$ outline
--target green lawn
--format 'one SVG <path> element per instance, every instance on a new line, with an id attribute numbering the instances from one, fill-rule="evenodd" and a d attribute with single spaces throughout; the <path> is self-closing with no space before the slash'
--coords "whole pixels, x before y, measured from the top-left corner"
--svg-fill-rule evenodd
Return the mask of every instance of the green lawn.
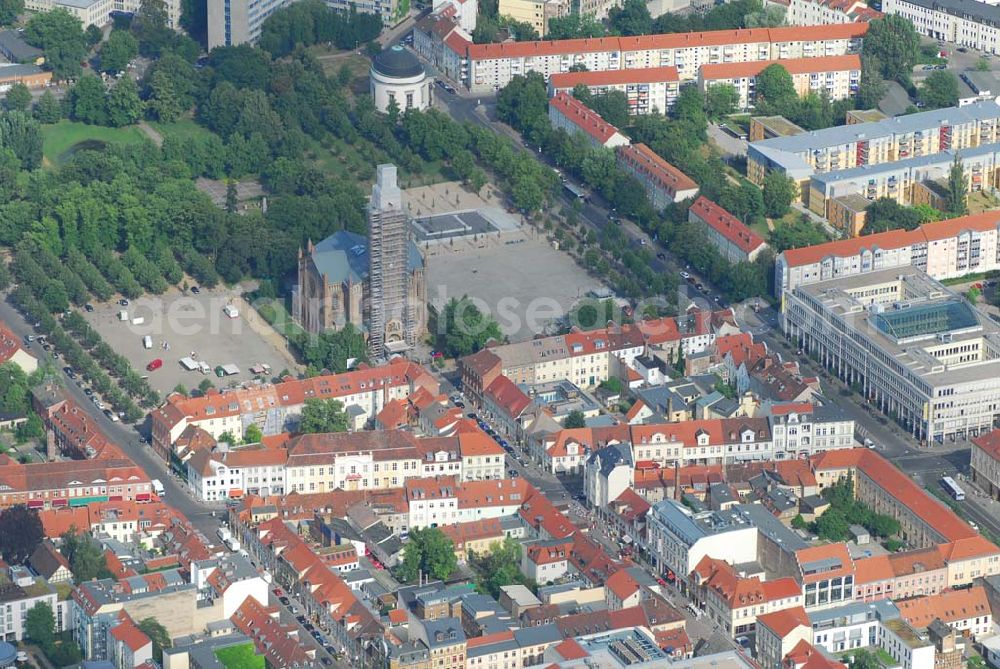
<path id="1" fill-rule="evenodd" d="M 63 161 L 69 156 L 72 149 L 81 145 L 93 148 L 109 143 L 136 143 L 148 140 L 141 130 L 134 126 L 123 128 L 113 128 L 91 125 L 63 120 L 55 125 L 42 125 L 43 145 L 43 156 L 46 164 L 53 165 Z"/>
<path id="2" fill-rule="evenodd" d="M 212 134 L 211 131 L 201 126 L 191 119 L 183 119 L 174 123 L 149 122 L 150 125 L 165 138 L 171 136 L 183 138 L 194 137 L 206 137 Z"/>
<path id="3" fill-rule="evenodd" d="M 231 646 L 224 648 L 215 651 L 215 655 L 226 669 L 265 669 L 265 657 L 256 654 L 253 643 L 248 643 Z"/>

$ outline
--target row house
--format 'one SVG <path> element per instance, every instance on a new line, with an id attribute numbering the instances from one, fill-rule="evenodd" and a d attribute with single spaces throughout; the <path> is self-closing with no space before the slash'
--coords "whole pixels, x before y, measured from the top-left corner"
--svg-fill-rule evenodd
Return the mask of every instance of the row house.
<path id="1" fill-rule="evenodd" d="M 252 423 L 266 436 L 295 431 L 305 400 L 338 400 L 353 419 L 353 429 L 359 429 L 371 420 L 392 400 L 404 399 L 422 387 L 436 397 L 440 386 L 429 373 L 419 365 L 406 361 L 396 361 L 379 367 L 365 367 L 338 375 L 326 375 L 299 380 L 288 378 L 276 384 L 253 384 L 220 392 L 212 391 L 201 397 L 186 397 L 175 392 L 168 397 L 164 405 L 151 413 L 152 447 L 165 459 L 169 459 L 173 445 L 188 426 L 199 426 L 216 440 L 225 433 L 241 438 Z"/>
<path id="2" fill-rule="evenodd" d="M 925 628 L 938 619 L 959 633 L 976 640 L 993 634 L 993 621 L 991 609 L 984 586 L 974 586 L 969 588 L 945 591 L 937 594 L 903 600 L 896 602 L 902 618 L 914 628 Z"/>
<path id="3" fill-rule="evenodd" d="M 746 577 L 739 575 L 733 566 L 722 560 L 705 556 L 689 576 L 692 594 L 713 621 L 717 624 L 731 637 L 754 632 L 758 616 L 803 605 L 803 591 L 794 579 L 785 577 L 763 582 L 758 576 Z"/>
<path id="4" fill-rule="evenodd" d="M 673 203 L 696 197 L 699 188 L 696 182 L 677 168 L 663 159 L 645 144 L 639 143 L 620 147 L 616 150 L 616 157 L 619 168 L 636 178 L 643 186 L 654 209 L 661 210 Z"/>
<path id="5" fill-rule="evenodd" d="M 795 92 L 801 97 L 811 94 L 825 96 L 834 101 L 854 98 L 860 82 L 861 63 L 859 54 L 776 61 L 759 61 L 701 66 L 698 77 L 698 86 L 704 92 L 717 85 L 724 84 L 733 86 L 738 94 L 737 106 L 744 111 L 754 108 L 756 98 L 756 81 L 761 72 L 774 65 L 784 68 L 791 76 Z"/>
<path id="6" fill-rule="evenodd" d="M 457 49 L 456 58 L 461 61 L 462 81 L 472 92 L 491 92 L 507 85 L 514 76 L 538 71 L 547 81 L 553 75 L 570 72 L 577 65 L 591 72 L 675 67 L 681 82 L 694 80 L 701 66 L 711 64 L 834 56 L 858 52 L 868 25 L 859 23 L 827 26 L 787 27 L 621 37 L 584 38 L 552 41 L 508 42 L 497 44 L 471 44 L 464 41 L 453 43 Z"/>

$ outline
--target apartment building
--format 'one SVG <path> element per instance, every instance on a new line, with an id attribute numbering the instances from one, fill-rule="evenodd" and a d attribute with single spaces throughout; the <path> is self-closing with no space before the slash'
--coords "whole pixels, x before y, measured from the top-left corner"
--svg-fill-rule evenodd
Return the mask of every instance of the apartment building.
<path id="1" fill-rule="evenodd" d="M 781 7 L 785 10 L 784 18 L 787 25 L 807 26 L 865 22 L 881 17 L 882 13 L 869 7 L 863 0 L 769 0 L 766 4 Z"/>
<path id="2" fill-rule="evenodd" d="M 548 34 L 548 26 L 551 19 L 564 17 L 570 13 L 573 4 L 566 0 L 499 0 L 497 13 L 501 16 L 510 18 L 533 27 L 538 36 L 543 37 Z"/>
<path id="3" fill-rule="evenodd" d="M 886 14 L 902 16 L 909 19 L 918 33 L 939 40 L 995 54 L 1000 44 L 1000 9 L 994 4 L 972 0 L 884 0 L 882 9 Z"/>
<path id="4" fill-rule="evenodd" d="M 933 279 L 940 280 L 962 277 L 970 273 L 984 273 L 1000 268 L 1000 213 L 992 211 L 925 224 L 911 231 L 896 230 L 785 251 L 777 256 L 775 266 L 775 283 L 779 296 L 798 287 L 831 280 L 857 276 L 893 268 L 914 268 L 924 271 Z"/>
<path id="5" fill-rule="evenodd" d="M 974 586 L 970 588 L 946 591 L 938 594 L 902 600 L 897 603 L 902 618 L 914 628 L 926 628 L 936 620 L 940 620 L 960 634 L 976 640 L 993 633 L 993 619 L 991 609 L 984 586 Z"/>
<path id="6" fill-rule="evenodd" d="M 614 126 L 607 122 L 597 113 L 568 93 L 558 93 L 549 100 L 549 118 L 554 128 L 563 130 L 570 134 L 582 133 L 595 148 L 613 148 L 629 144 L 629 139 Z"/>
<path id="7" fill-rule="evenodd" d="M 771 405 L 758 415 L 766 415 L 769 420 L 773 453 L 773 459 L 780 460 L 808 457 L 824 451 L 851 448 L 856 444 L 854 437 L 855 422 L 834 404 L 816 405 L 805 402 Z"/>
<path id="8" fill-rule="evenodd" d="M 818 95 L 826 95 L 833 101 L 847 99 L 856 95 L 860 79 L 860 56 L 856 54 L 844 55 L 772 61 L 757 61 L 737 63 L 707 64 L 702 66 L 698 75 L 698 86 L 703 92 L 718 84 L 732 85 L 739 94 L 738 107 L 743 110 L 750 110 L 755 104 L 756 77 L 771 65 L 780 65 L 791 75 L 796 93 L 801 97 L 811 93 Z"/>
<path id="9" fill-rule="evenodd" d="M 21 503 L 35 510 L 83 506 L 94 502 L 123 501 L 149 502 L 153 492 L 151 483 L 145 472 L 130 460 L 123 458 L 115 458 L 92 460 L 70 460 L 25 464 L 21 464 L 5 455 L 0 457 L 0 509 Z"/>
<path id="10" fill-rule="evenodd" d="M 929 155 L 918 156 L 895 162 L 861 166 L 813 175 L 809 179 L 807 192 L 802 198 L 813 212 L 832 220 L 835 216 L 836 202 L 846 197 L 859 196 L 870 202 L 880 198 L 888 198 L 905 205 L 931 204 L 939 207 L 943 192 L 938 183 L 945 183 L 953 165 L 957 162 L 963 169 L 967 194 L 995 188 L 1000 181 L 1000 144 L 988 144 L 956 151 L 949 150 Z"/>
<path id="11" fill-rule="evenodd" d="M 665 114 L 673 105 L 679 92 L 680 78 L 676 67 L 669 66 L 657 68 L 596 71 L 578 71 L 552 74 L 549 80 L 549 97 L 553 96 L 560 92 L 572 93 L 576 86 L 583 85 L 593 94 L 598 95 L 616 91 L 626 94 L 629 115 L 643 115 L 656 113 Z"/>
<path id="12" fill-rule="evenodd" d="M 783 660 L 802 640 L 810 644 L 813 639 L 812 628 L 806 611 L 800 606 L 767 613 L 758 617 L 756 623 L 756 658 L 761 667 L 768 669 L 775 669 L 781 666 Z"/>
<path id="13" fill-rule="evenodd" d="M 102 27 L 111 22 L 112 13 L 116 12 L 134 14 L 138 13 L 141 2 L 137 0 L 26 0 L 25 9 L 36 12 L 42 12 L 60 9 L 66 11 L 81 21 L 84 27 L 91 25 Z M 169 27 L 176 29 L 180 27 L 179 21 L 181 12 L 181 4 L 179 0 L 166 0 L 164 6 L 167 16 L 167 22 Z"/>
<path id="14" fill-rule="evenodd" d="M 663 159 L 645 144 L 640 143 L 621 147 L 616 150 L 617 163 L 620 168 L 635 177 L 643 186 L 654 209 L 661 210 L 672 203 L 695 197 L 698 191 L 697 183 L 677 168 Z"/>
<path id="15" fill-rule="evenodd" d="M 26 631 L 26 619 L 29 611 L 39 604 L 44 604 L 50 607 L 56 619 L 56 632 L 65 630 L 67 625 L 66 607 L 60 602 L 55 588 L 42 577 L 34 575 L 25 567 L 19 565 L 13 566 L 4 565 L 3 570 L 0 574 L 0 626 L 0 633 L 6 641 L 23 641 Z"/>
<path id="16" fill-rule="evenodd" d="M 860 385 L 870 404 L 894 416 L 916 438 L 941 444 L 947 437 L 972 436 L 991 429 L 1000 411 L 1000 328 L 961 297 L 916 268 L 906 267 L 800 286 L 783 294 L 783 329 L 804 351 L 816 356 L 848 382 Z"/>
<path id="17" fill-rule="evenodd" d="M 152 446 L 162 458 L 168 459 L 174 444 L 188 426 L 198 426 L 216 440 L 225 432 L 240 439 L 250 424 L 257 425 L 265 436 L 294 431 L 306 399 L 339 400 L 352 420 L 351 428 L 360 429 L 394 399 L 405 399 L 419 388 L 424 388 L 435 397 L 439 391 L 438 384 L 429 373 L 419 365 L 404 360 L 377 367 L 367 367 L 337 375 L 328 375 L 299 380 L 288 378 L 276 384 L 250 384 L 220 392 L 211 392 L 201 397 L 188 397 L 175 393 L 170 395 L 163 406 L 151 413 Z"/>
<path id="18" fill-rule="evenodd" d="M 884 164 L 921 156 L 927 156 L 950 150 L 956 151 L 999 142 L 1000 105 L 990 99 L 960 107 L 940 109 L 866 123 L 842 126 L 754 142 L 747 148 L 748 178 L 759 186 L 769 170 L 778 170 L 801 184 L 814 175 L 863 166 Z M 808 187 L 799 192 L 803 198 L 808 197 Z"/>
<path id="19" fill-rule="evenodd" d="M 205 501 L 221 501 L 240 498 L 247 494 L 266 496 L 285 494 L 286 486 L 285 467 L 288 455 L 284 448 L 271 449 L 261 447 L 217 450 L 199 449 L 185 462 L 188 484 L 196 498 Z"/>
<path id="20" fill-rule="evenodd" d="M 769 28 L 625 37 L 584 38 L 558 41 L 510 42 L 495 44 L 472 44 L 466 40 L 445 41 L 444 47 L 455 50 L 454 60 L 460 61 L 460 81 L 474 92 L 490 92 L 505 87 L 512 77 L 534 71 L 549 79 L 552 75 L 567 72 L 575 65 L 581 65 L 591 72 L 676 67 L 680 81 L 694 81 L 702 65 L 836 56 L 859 52 L 861 41 L 868 27 L 865 23 L 823 26 Z"/>
<path id="21" fill-rule="evenodd" d="M 701 195 L 688 209 L 688 221 L 699 225 L 705 232 L 710 242 L 718 249 L 719 253 L 731 263 L 752 262 L 767 248 L 766 242 L 754 231 L 722 207 Z"/>
<path id="22" fill-rule="evenodd" d="M 900 619 L 900 613 L 895 604 L 888 599 L 870 603 L 857 602 L 810 613 L 808 619 L 813 637 L 812 642 L 816 647 L 832 654 L 862 648 L 878 647 L 878 641 L 882 633 L 883 625 L 889 621 Z"/>
<path id="23" fill-rule="evenodd" d="M 994 430 L 971 439 L 971 468 L 973 481 L 994 499 L 1000 499 L 1000 430 Z"/>

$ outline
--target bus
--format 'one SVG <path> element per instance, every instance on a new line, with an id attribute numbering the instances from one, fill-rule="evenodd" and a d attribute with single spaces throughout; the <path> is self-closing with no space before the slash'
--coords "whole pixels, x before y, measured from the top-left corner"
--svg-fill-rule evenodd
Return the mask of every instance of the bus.
<path id="1" fill-rule="evenodd" d="M 951 497 L 957 501 L 964 501 L 965 497 L 965 494 L 961 487 L 957 485 L 953 478 L 949 476 L 946 476 L 941 479 L 941 486 L 948 492 Z"/>
<path id="2" fill-rule="evenodd" d="M 563 184 L 564 189 L 569 196 L 573 199 L 586 202 L 588 195 L 586 191 L 573 184 L 568 181 L 564 181 Z"/>

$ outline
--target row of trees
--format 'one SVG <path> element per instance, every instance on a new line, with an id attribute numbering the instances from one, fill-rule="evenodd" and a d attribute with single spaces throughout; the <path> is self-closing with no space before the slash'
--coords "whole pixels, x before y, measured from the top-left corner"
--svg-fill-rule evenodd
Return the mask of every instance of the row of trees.
<path id="1" fill-rule="evenodd" d="M 261 49 L 268 51 L 275 57 L 282 57 L 300 48 L 328 42 L 340 49 L 353 49 L 378 37 L 383 27 L 381 17 L 376 13 L 358 13 L 352 8 L 348 14 L 337 13 L 321 0 L 306 0 L 279 10 L 269 17 L 262 27 L 259 43 Z"/>

